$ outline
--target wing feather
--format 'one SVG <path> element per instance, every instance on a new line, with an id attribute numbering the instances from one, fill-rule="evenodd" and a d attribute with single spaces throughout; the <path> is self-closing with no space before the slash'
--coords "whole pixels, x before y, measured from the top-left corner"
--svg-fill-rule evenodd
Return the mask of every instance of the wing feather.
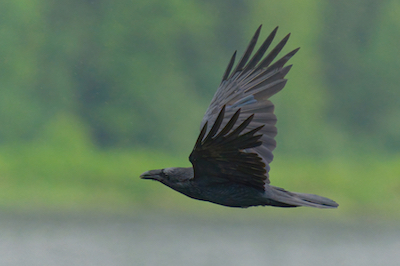
<path id="1" fill-rule="evenodd" d="M 273 159 L 272 151 L 276 148 L 276 142 L 273 138 L 277 135 L 277 130 L 275 126 L 277 120 L 274 111 L 274 104 L 268 99 L 285 87 L 287 80 L 284 78 L 291 68 L 291 65 L 285 66 L 289 59 L 297 52 L 299 48 L 293 50 L 274 62 L 277 57 L 289 39 L 290 34 L 287 35 L 264 57 L 276 34 L 278 27 L 273 30 L 253 55 L 251 55 L 255 47 L 261 31 L 261 25 L 255 33 L 238 64 L 234 68 L 234 63 L 236 56 L 236 51 L 233 55 L 223 76 L 221 83 L 212 100 L 204 116 L 200 127 L 204 130 L 204 125 L 214 125 L 210 128 L 206 127 L 203 136 L 208 137 L 207 143 L 212 139 L 216 139 L 213 143 L 222 142 L 221 135 L 227 138 L 230 133 L 233 140 L 240 134 L 244 134 L 254 129 L 259 128 L 257 132 L 262 135 L 258 140 L 262 145 L 252 146 L 246 142 L 247 148 L 243 151 L 249 154 L 255 154 L 259 157 L 265 165 L 266 177 L 265 183 L 269 183 L 268 174 L 269 168 L 269 164 Z"/>
<path id="2" fill-rule="evenodd" d="M 204 133 L 207 127 L 207 123 L 203 128 L 197 141 L 194 149 L 189 157 L 194 169 L 194 179 L 204 182 L 225 182 L 240 183 L 263 191 L 265 182 L 267 178 L 266 173 L 265 164 L 260 156 L 255 153 L 250 153 L 245 150 L 262 145 L 261 139 L 263 135 L 257 134 L 263 127 L 263 124 L 244 133 L 245 129 L 249 126 L 255 115 L 251 115 L 242 122 L 235 128 L 232 127 L 237 121 L 240 114 L 240 109 L 233 115 L 223 129 L 216 135 L 215 132 L 219 130 L 225 111 L 225 105 L 221 110 L 216 120 L 208 134 L 204 138 Z"/>

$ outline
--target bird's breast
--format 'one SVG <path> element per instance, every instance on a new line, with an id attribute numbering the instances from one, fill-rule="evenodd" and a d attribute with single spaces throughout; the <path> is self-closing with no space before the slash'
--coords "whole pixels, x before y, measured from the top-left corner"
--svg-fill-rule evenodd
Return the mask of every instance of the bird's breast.
<path id="1" fill-rule="evenodd" d="M 247 207 L 261 205 L 265 199 L 262 192 L 254 188 L 240 184 L 232 183 L 211 183 L 205 184 L 197 183 L 193 183 L 185 189 L 178 191 L 184 194 L 189 197 L 200 200 L 207 201 L 218 204 L 231 207 Z"/>

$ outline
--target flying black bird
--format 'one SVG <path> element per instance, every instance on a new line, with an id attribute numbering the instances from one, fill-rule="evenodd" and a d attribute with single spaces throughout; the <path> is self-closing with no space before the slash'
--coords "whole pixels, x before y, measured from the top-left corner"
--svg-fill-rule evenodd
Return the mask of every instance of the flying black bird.
<path id="1" fill-rule="evenodd" d="M 269 164 L 273 159 L 272 151 L 276 148 L 275 137 L 277 133 L 275 125 L 277 120 L 274 111 L 274 104 L 268 99 L 282 89 L 286 83 L 285 75 L 289 72 L 291 65 L 284 66 L 289 59 L 297 52 L 299 48 L 290 52 L 272 64 L 272 62 L 285 45 L 290 35 L 284 38 L 264 57 L 265 53 L 275 36 L 277 28 L 273 30 L 255 54 L 250 58 L 257 41 L 261 29 L 261 25 L 251 40 L 243 56 L 232 72 L 236 51 L 233 55 L 223 76 L 222 81 L 211 102 L 201 123 L 201 131 L 189 159 L 193 166 L 188 168 L 169 168 L 148 171 L 142 174 L 140 178 L 156 180 L 171 188 L 192 198 L 231 207 L 269 206 L 284 207 L 292 207 L 305 206 L 323 208 L 335 208 L 339 205 L 332 200 L 316 195 L 292 192 L 270 185 L 269 176 Z"/>

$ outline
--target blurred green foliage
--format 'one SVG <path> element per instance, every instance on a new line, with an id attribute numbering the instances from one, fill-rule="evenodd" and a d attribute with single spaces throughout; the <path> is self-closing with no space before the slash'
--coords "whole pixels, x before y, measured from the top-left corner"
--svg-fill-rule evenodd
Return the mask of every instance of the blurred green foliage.
<path id="1" fill-rule="evenodd" d="M 234 210 L 213 204 L 193 200 L 153 181 L 144 181 L 138 178 L 143 170 L 176 166 L 190 166 L 188 160 L 157 151 L 145 150 L 99 149 L 86 140 L 90 136 L 80 128 L 75 126 L 74 117 L 62 116 L 52 122 L 43 133 L 43 140 L 24 145 L 4 145 L 0 154 L 0 208 L 5 209 L 53 211 L 102 211 L 133 214 L 144 209 L 163 211 L 183 211 L 198 215 L 205 212 L 221 215 L 229 215 Z M 343 219 L 365 217 L 392 219 L 400 219 L 398 207 L 400 200 L 400 167 L 398 163 L 400 156 L 383 158 L 378 161 L 372 156 L 360 155 L 356 158 L 349 156 L 334 158 L 313 158 L 288 156 L 275 159 L 270 175 L 273 184 L 294 191 L 319 194 L 333 198 L 340 203 L 340 209 L 331 213 L 319 213 L 315 210 L 292 211 L 284 210 L 269 210 L 268 213 L 279 216 L 286 215 L 306 216 L 329 215 L 334 218 Z M 260 213 L 252 211 L 253 216 L 264 212 L 263 208 L 256 208 Z"/>
<path id="2" fill-rule="evenodd" d="M 381 213 L 398 216 L 399 212 L 389 202 L 399 202 L 400 188 L 399 174 L 400 122 L 400 96 L 398 71 L 400 59 L 396 49 L 400 40 L 400 5 L 395 0 L 375 1 L 258 1 L 197 1 L 193 0 L 147 1 L 91 1 L 18 0 L 0 2 L 0 80 L 2 96 L 0 102 L 0 205 L 6 208 L 92 208 L 105 209 L 168 205 L 170 194 L 172 206 L 180 201 L 179 196 L 137 179 L 139 173 L 152 168 L 189 165 L 187 159 L 198 133 L 202 116 L 217 87 L 230 57 L 236 48 L 241 54 L 259 24 L 264 24 L 261 39 L 279 24 L 278 39 L 292 31 L 292 36 L 282 54 L 300 46 L 301 50 L 291 61 L 293 65 L 286 88 L 273 98 L 278 116 L 278 146 L 271 174 L 273 184 L 293 190 L 330 196 L 339 202 L 347 214 L 361 209 L 360 213 Z"/>

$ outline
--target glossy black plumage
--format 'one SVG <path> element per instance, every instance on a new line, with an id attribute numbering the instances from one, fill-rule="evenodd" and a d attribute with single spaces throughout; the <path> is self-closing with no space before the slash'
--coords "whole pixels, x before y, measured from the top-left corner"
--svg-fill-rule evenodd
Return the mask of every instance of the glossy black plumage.
<path id="1" fill-rule="evenodd" d="M 222 81 L 213 98 L 202 120 L 200 133 L 189 159 L 193 166 L 188 168 L 169 168 L 149 171 L 141 175 L 142 178 L 156 180 L 192 198 L 211 202 L 226 206 L 235 207 L 263 206 L 268 205 L 282 207 L 289 207 L 306 206 L 324 208 L 334 208 L 338 206 L 335 201 L 316 195 L 292 192 L 270 185 L 269 174 L 270 164 L 273 159 L 272 151 L 276 148 L 275 137 L 277 133 L 274 106 L 269 98 L 284 88 L 287 80 L 283 79 L 292 67 L 284 65 L 297 52 L 299 47 L 272 63 L 287 42 L 290 34 L 285 37 L 264 57 L 276 34 L 276 27 L 251 58 L 251 54 L 255 48 L 261 29 L 260 25 L 238 64 L 233 68 L 236 55 L 235 51 L 223 75 Z"/>

